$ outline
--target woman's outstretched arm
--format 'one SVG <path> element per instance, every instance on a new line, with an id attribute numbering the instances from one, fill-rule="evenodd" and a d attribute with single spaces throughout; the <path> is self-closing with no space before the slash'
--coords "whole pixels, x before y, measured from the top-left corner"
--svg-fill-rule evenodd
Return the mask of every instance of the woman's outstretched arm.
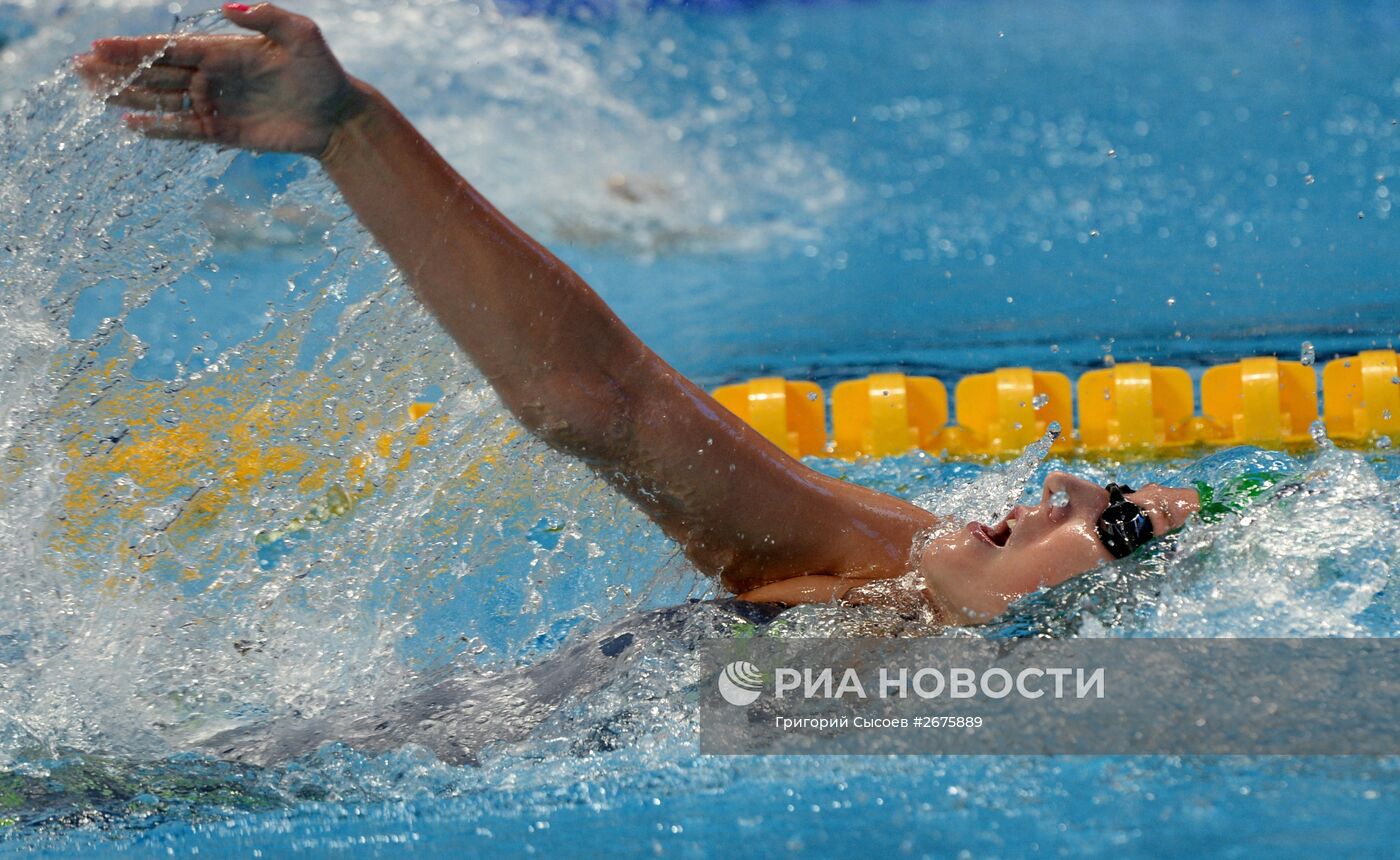
<path id="1" fill-rule="evenodd" d="M 889 498 L 820 475 L 782 453 L 643 345 L 577 274 L 508 220 L 462 179 L 384 98 L 366 88 L 364 107 L 338 129 L 321 161 L 359 217 L 396 261 L 425 303 L 488 378 L 512 412 L 546 442 L 585 461 L 631 497 L 684 547 L 691 560 L 736 590 L 808 573 L 875 577 L 907 569 L 913 536 L 927 522 L 924 513 Z"/>
<path id="2" fill-rule="evenodd" d="M 832 577 L 819 588 L 764 589 L 753 596 L 788 602 L 834 599 L 862 582 L 907 572 L 916 535 L 934 523 L 931 515 L 903 501 L 819 474 L 784 454 L 668 365 L 633 334 L 579 276 L 494 208 L 452 168 L 382 94 L 345 74 L 310 21 L 265 3 L 249 8 L 230 3 L 225 16 L 264 35 L 100 40 L 78 68 L 97 82 L 138 77 L 112 100 L 138 110 L 127 122 L 148 135 L 304 153 L 318 158 L 353 210 L 407 277 L 415 292 L 489 380 L 513 414 L 550 445 L 579 458 L 630 497 L 680 545 L 692 561 L 737 594 L 803 576 Z M 136 71 L 141 58 L 164 51 L 150 71 Z"/>

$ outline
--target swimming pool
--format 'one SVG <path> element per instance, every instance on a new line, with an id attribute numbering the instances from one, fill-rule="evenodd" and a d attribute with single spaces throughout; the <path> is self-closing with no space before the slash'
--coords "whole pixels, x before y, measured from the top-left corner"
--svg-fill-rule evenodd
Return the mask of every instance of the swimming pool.
<path id="1" fill-rule="evenodd" d="M 710 594 L 657 533 L 586 474 L 518 435 L 474 373 L 402 294 L 384 263 L 304 164 L 133 142 L 56 82 L 6 121 L 3 291 L 1 537 L 0 730 L 6 851 L 250 854 L 524 853 L 832 853 L 1132 855 L 1386 853 L 1396 840 L 1394 759 L 994 758 L 709 758 L 698 755 L 686 642 L 649 641 L 640 664 L 564 708 L 527 739 L 490 751 L 476 768 L 443 765 L 415 748 L 369 758 L 335 747 L 280 768 L 237 768 L 183 751 L 210 732 L 284 715 L 382 703 L 453 659 L 491 674 L 540 663 L 570 640 L 633 611 Z M 574 264 L 665 359 L 708 386 L 770 372 L 827 383 L 891 367 L 945 378 L 1016 363 L 1075 374 L 1113 358 L 1200 367 L 1254 353 L 1295 357 L 1306 339 L 1322 358 L 1395 344 L 1400 328 L 1390 190 L 1400 169 L 1400 72 L 1388 50 L 1398 27 L 1383 4 L 952 5 L 905 3 L 575 7 L 539 15 L 481 4 L 425 1 L 399 4 L 305 2 L 349 67 L 389 93 L 485 192 Z M 1216 475 L 1279 462 L 1324 463 L 1331 477 L 1309 510 L 1280 512 L 1252 538 L 1203 530 L 1197 551 L 1148 573 L 1152 586 L 1031 600 L 1020 619 L 1065 636 L 1393 636 L 1398 464 L 1393 454 L 1244 451 L 1178 461 L 1071 464 L 1090 476 Z M 169 26 L 170 3 L 0 3 L 0 96 L 10 108 L 90 37 Z M 999 466 L 912 456 L 822 468 L 910 497 L 932 493 L 964 512 L 1003 505 L 1023 486 Z M 367 489 L 351 508 L 333 501 L 357 467 Z M 410 431 L 403 410 L 416 399 L 438 404 Z M 806 630 L 827 631 L 840 621 L 812 610 Z"/>

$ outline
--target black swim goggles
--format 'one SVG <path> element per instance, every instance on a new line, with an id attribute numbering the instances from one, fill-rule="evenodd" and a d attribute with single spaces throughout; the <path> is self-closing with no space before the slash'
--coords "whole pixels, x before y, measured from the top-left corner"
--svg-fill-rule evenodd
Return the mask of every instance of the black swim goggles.
<path id="1" fill-rule="evenodd" d="M 1109 504 L 1096 523 L 1096 529 L 1101 541 L 1115 559 L 1125 558 L 1139 547 L 1153 539 L 1154 531 L 1150 519 L 1139 506 L 1126 499 L 1125 494 L 1135 492 L 1130 486 L 1110 482 L 1105 488 L 1109 495 Z"/>

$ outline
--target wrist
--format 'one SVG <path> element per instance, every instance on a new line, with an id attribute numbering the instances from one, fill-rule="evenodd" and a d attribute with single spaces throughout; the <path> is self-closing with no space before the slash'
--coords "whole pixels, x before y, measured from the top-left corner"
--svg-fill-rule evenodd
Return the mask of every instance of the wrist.
<path id="1" fill-rule="evenodd" d="M 351 76 L 349 93 L 331 120 L 331 130 L 324 149 L 313 156 L 327 168 L 343 157 L 350 141 L 360 135 L 373 121 L 374 115 L 383 104 L 383 96 L 368 84 Z"/>

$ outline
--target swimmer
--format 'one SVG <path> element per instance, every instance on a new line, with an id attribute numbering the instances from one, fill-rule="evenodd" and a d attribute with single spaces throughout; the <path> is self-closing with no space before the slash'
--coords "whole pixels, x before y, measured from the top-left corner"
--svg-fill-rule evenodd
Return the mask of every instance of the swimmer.
<path id="1" fill-rule="evenodd" d="M 498 211 L 448 164 L 380 92 L 345 72 L 312 21 L 270 4 L 226 4 L 222 14 L 249 35 L 159 35 L 101 39 L 73 62 L 84 79 L 126 109 L 129 128 L 153 138 L 198 141 L 258 151 L 299 153 L 318 160 L 360 220 L 403 272 L 416 294 L 484 375 L 523 425 L 554 448 L 581 460 L 630 499 L 677 542 L 694 565 L 744 602 L 781 605 L 823 602 L 923 607 L 940 623 L 954 625 L 986 622 L 1026 593 L 1064 582 L 1181 526 L 1200 504 L 1195 489 L 1105 487 L 1059 472 L 1047 477 L 1041 504 L 1015 507 L 1001 523 L 976 524 L 927 540 L 944 519 L 898 498 L 818 473 L 782 452 L 661 359 L 633 334 L 578 275 Z"/>

